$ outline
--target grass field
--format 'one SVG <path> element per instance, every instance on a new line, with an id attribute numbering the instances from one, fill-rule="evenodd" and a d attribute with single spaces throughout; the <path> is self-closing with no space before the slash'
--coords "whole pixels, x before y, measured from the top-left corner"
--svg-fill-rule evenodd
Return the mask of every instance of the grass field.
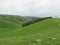
<path id="1" fill-rule="evenodd" d="M 21 26 L 22 22 L 22 21 L 17 20 L 17 22 L 15 19 L 15 21 L 4 19 L 0 19 L 0 45 L 60 45 L 60 19 L 58 18 L 54 18 L 52 19 L 48 19 L 35 23 L 28 26 L 24 27 Z M 38 41 L 37 42 L 37 40 L 38 40 Z"/>

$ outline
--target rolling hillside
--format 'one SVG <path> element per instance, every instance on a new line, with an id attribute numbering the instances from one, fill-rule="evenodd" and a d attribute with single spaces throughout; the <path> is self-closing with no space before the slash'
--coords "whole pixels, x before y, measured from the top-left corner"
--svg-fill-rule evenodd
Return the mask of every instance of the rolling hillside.
<path id="1" fill-rule="evenodd" d="M 5 18 L 7 19 L 3 18 L 5 19 L 1 18 L 0 21 L 0 45 L 60 45 L 60 19 L 58 18 L 48 19 L 35 23 L 25 27 L 22 27 L 21 25 L 23 21 L 16 20 L 14 17 L 14 20 L 10 19 Z M 4 16 L 3 15 L 3 17 L 4 17 Z M 39 41 L 36 41 L 37 40 Z"/>

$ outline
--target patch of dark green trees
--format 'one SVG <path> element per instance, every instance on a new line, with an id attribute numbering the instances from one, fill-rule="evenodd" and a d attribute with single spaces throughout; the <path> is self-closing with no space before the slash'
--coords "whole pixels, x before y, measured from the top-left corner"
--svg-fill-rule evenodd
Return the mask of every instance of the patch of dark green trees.
<path id="1" fill-rule="evenodd" d="M 38 18 L 30 21 L 24 22 L 22 26 L 24 27 L 32 24 L 40 21 L 53 18 L 54 17 L 48 17 L 44 18 Z"/>

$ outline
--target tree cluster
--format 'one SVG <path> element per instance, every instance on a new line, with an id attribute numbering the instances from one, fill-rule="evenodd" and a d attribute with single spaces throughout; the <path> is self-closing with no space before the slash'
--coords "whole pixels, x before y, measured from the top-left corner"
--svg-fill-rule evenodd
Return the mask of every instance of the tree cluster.
<path id="1" fill-rule="evenodd" d="M 24 27 L 32 24 L 43 20 L 53 18 L 51 17 L 48 17 L 44 18 L 38 18 L 30 21 L 24 22 L 22 26 Z"/>

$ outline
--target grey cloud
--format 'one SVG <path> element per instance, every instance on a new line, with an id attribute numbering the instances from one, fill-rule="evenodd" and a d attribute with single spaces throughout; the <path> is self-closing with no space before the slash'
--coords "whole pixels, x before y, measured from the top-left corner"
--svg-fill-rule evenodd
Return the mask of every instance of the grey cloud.
<path id="1" fill-rule="evenodd" d="M 0 7 L 1 5 L 0 9 L 0 13 L 2 13 L 7 14 L 5 13 L 10 14 L 24 15 L 25 17 L 25 15 L 30 16 L 30 15 L 33 16 L 59 16 L 60 12 L 60 0 L 0 0 Z"/>

